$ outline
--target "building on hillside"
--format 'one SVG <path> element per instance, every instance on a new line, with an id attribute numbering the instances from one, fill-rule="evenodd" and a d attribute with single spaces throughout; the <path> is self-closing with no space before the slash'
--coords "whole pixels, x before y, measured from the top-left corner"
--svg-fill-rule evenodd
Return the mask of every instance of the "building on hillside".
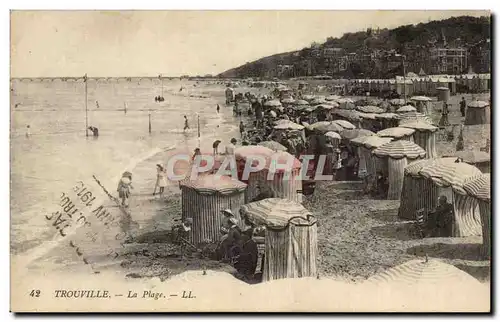
<path id="1" fill-rule="evenodd" d="M 282 77 L 293 77 L 294 75 L 294 66 L 292 65 L 283 65 L 279 64 L 281 65 L 277 65 L 276 76 L 281 78 Z"/>
<path id="2" fill-rule="evenodd" d="M 466 49 L 462 48 L 454 48 L 434 47 L 429 50 L 430 62 L 430 73 L 435 74 L 459 74 L 467 70 L 468 53 Z"/>

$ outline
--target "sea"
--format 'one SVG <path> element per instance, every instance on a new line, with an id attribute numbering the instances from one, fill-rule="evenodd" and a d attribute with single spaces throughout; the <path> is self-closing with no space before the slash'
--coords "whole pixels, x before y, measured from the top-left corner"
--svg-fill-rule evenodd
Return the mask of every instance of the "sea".
<path id="1" fill-rule="evenodd" d="M 238 117 L 233 116 L 232 106 L 226 106 L 224 96 L 225 84 L 199 81 L 147 79 L 137 80 L 113 79 L 100 80 L 89 79 L 86 87 L 83 80 L 45 80 L 39 79 L 11 81 L 10 157 L 11 163 L 11 192 L 10 196 L 11 216 L 11 253 L 15 255 L 35 249 L 54 238 L 54 231 L 47 224 L 43 214 L 62 192 L 74 186 L 75 178 L 90 177 L 94 175 L 100 179 L 111 180 L 126 170 L 133 172 L 134 168 L 146 159 L 157 157 L 159 152 L 178 148 L 191 149 L 198 144 L 209 146 L 216 138 L 226 142 L 237 132 Z M 86 118 L 89 125 L 99 128 L 99 137 L 86 136 Z M 190 130 L 183 131 L 185 114 L 188 118 Z M 153 99 L 162 94 L 165 100 L 159 103 Z M 221 108 L 220 114 L 215 111 L 218 103 Z M 151 175 L 155 177 L 155 169 L 151 168 Z M 151 120 L 151 133 L 149 133 L 149 120 Z M 85 103 L 87 96 L 87 114 Z"/>

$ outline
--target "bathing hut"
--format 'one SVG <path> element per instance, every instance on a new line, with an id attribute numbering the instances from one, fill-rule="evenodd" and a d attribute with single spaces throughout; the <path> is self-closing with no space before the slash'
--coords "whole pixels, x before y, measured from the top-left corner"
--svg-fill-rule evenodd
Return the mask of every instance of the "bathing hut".
<path id="1" fill-rule="evenodd" d="M 243 182 L 248 184 L 246 196 L 247 200 L 253 198 L 258 195 L 259 177 L 259 171 L 266 171 L 262 168 L 256 172 L 252 172 L 248 173 L 248 178 L 244 177 L 244 172 L 246 164 L 249 163 L 247 167 L 251 165 L 257 167 L 258 161 L 254 158 L 260 157 L 267 161 L 267 159 L 275 152 L 270 149 L 266 147 L 262 146 L 242 146 L 235 149 L 235 155 L 236 163 L 238 170 L 238 178 Z M 252 159 L 251 164 L 250 163 L 249 159 Z"/>
<path id="2" fill-rule="evenodd" d="M 414 134 L 416 130 L 411 128 L 397 127 L 393 127 L 391 128 L 387 128 L 376 133 L 376 135 L 377 135 L 381 137 L 390 137 L 394 139 L 395 140 L 405 140 L 407 141 L 414 142 L 413 135 Z"/>
<path id="3" fill-rule="evenodd" d="M 306 139 L 304 127 L 304 126 L 301 125 L 288 120 L 283 120 L 273 127 L 273 131 L 272 135 L 277 137 L 280 138 L 282 137 L 283 133 L 298 133 L 300 137 L 304 140 L 305 143 Z"/>
<path id="4" fill-rule="evenodd" d="M 389 182 L 388 200 L 400 200 L 403 183 L 404 173 L 405 166 L 414 161 L 425 157 L 425 151 L 419 146 L 411 142 L 403 140 L 392 141 L 381 146 L 375 149 L 373 153 L 376 157 L 383 158 L 387 158 Z"/>
<path id="5" fill-rule="evenodd" d="M 439 192 L 439 187 L 433 184 L 432 181 L 426 179 L 420 174 L 420 170 L 425 168 L 434 166 L 439 163 L 453 163 L 457 158 L 442 158 L 438 159 L 428 159 L 415 161 L 405 167 L 403 184 L 401 196 L 401 202 L 397 217 L 404 219 L 415 220 L 417 211 L 424 208 L 424 217 L 436 206 Z"/>
<path id="6" fill-rule="evenodd" d="M 489 174 L 484 174 L 479 176 L 467 179 L 464 185 L 464 189 L 468 195 L 474 198 L 478 201 L 481 219 L 483 242 L 481 250 L 481 255 L 485 258 L 490 258 L 491 254 L 491 183 L 491 179 Z"/>
<path id="7" fill-rule="evenodd" d="M 464 125 L 490 124 L 489 105 L 487 102 L 475 100 L 468 104 L 468 108 L 467 109 L 465 118 Z"/>
<path id="8" fill-rule="evenodd" d="M 222 219 L 220 212 L 225 209 L 231 209 L 239 220 L 239 207 L 245 203 L 245 196 L 246 184 L 230 177 L 217 175 L 208 174 L 206 175 L 201 175 L 195 180 L 185 180 L 181 182 L 182 204 L 182 220 L 192 218 L 191 242 L 196 245 L 206 242 L 218 242 L 220 235 L 220 228 L 222 224 Z"/>
<path id="9" fill-rule="evenodd" d="M 411 128 L 416 130 L 413 135 L 414 139 L 414 142 L 423 148 L 426 152 L 426 158 L 437 158 L 436 143 L 436 133 L 438 128 L 423 121 L 415 121 L 401 124 L 400 127 Z"/>
<path id="10" fill-rule="evenodd" d="M 302 201 L 302 181 L 300 177 L 302 165 L 302 163 L 292 155 L 284 151 L 278 151 L 269 158 L 264 171 L 257 173 L 260 177 L 260 186 L 268 186 L 275 193 L 275 197 L 289 200 L 301 203 Z M 249 198 L 248 201 L 253 200 Z"/>
<path id="11" fill-rule="evenodd" d="M 399 124 L 400 117 L 398 114 L 392 113 L 377 113 L 379 114 L 374 114 L 375 120 L 377 120 L 378 121 L 381 128 L 379 129 L 384 129 L 392 127 L 397 127 Z"/>
<path id="12" fill-rule="evenodd" d="M 392 141 L 392 138 L 385 138 L 379 137 L 375 135 L 375 136 L 358 137 L 358 138 L 351 140 L 351 144 L 361 146 L 360 151 L 360 160 L 362 154 L 366 164 L 366 171 L 370 182 L 374 182 L 377 171 L 381 171 L 385 174 L 387 174 L 387 169 L 386 162 L 382 159 L 375 158 L 372 154 L 373 150 L 383 145 Z"/>
<path id="13" fill-rule="evenodd" d="M 438 87 L 437 90 L 438 97 L 438 101 L 442 101 L 442 102 L 446 103 L 449 101 L 450 97 L 450 89 L 447 87 Z"/>
<path id="14" fill-rule="evenodd" d="M 246 217 L 249 221 L 255 225 L 262 225 L 266 227 L 265 244 L 265 255 L 263 269 L 263 282 L 286 278 L 317 277 L 317 258 L 318 254 L 317 235 L 317 220 L 311 213 L 300 204 L 289 200 L 274 198 L 270 198 L 247 204 L 241 207 L 242 216 Z"/>
<path id="15" fill-rule="evenodd" d="M 426 115 L 430 115 L 432 111 L 431 107 L 430 109 L 429 106 L 429 105 L 432 100 L 431 98 L 424 96 L 414 96 L 409 99 L 415 102 L 416 102 L 417 111 Z"/>
<path id="16" fill-rule="evenodd" d="M 481 236 L 482 232 L 480 217 L 477 201 L 466 193 L 463 187 L 466 180 L 476 176 L 481 175 L 481 171 L 475 167 L 463 162 L 458 162 L 443 162 L 428 166 L 420 170 L 420 175 L 427 179 L 430 179 L 436 186 L 452 189 L 452 196 L 454 212 L 454 225 L 451 237 Z"/>

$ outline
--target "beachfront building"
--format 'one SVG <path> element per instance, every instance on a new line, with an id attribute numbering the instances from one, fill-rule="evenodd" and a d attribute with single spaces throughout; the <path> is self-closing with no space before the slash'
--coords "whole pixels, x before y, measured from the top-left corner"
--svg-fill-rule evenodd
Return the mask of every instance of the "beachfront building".
<path id="1" fill-rule="evenodd" d="M 201 175 L 195 180 L 186 180 L 181 182 L 180 185 L 182 196 L 182 220 L 184 221 L 189 218 L 192 220 L 191 241 L 195 246 L 206 242 L 218 242 L 220 237 L 220 229 L 223 223 L 221 214 L 221 210 L 230 209 L 242 225 L 241 217 L 239 219 L 239 209 L 245 202 L 245 193 L 247 186 L 246 184 L 228 176 L 208 175 Z"/>
<path id="2" fill-rule="evenodd" d="M 317 277 L 317 258 L 318 254 L 317 233 L 317 220 L 312 214 L 299 203 L 284 199 L 274 198 L 270 198 L 259 201 L 250 203 L 241 207 L 242 216 L 246 217 L 252 224 L 266 227 L 265 242 L 265 258 L 263 266 L 263 282 L 286 278 Z"/>
<path id="3" fill-rule="evenodd" d="M 466 49 L 462 48 L 456 48 L 434 47 L 429 50 L 430 60 L 431 74 L 447 74 L 456 75 L 466 71 L 468 67 L 468 53 Z"/>

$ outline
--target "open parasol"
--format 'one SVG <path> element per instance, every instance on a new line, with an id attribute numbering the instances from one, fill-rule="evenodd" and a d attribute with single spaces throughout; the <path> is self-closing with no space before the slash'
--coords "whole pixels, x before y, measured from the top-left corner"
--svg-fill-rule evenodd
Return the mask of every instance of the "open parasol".
<path id="1" fill-rule="evenodd" d="M 405 174 L 408 175 L 415 177 L 420 177 L 420 171 L 425 168 L 429 166 L 432 166 L 438 163 L 442 163 L 446 162 L 450 163 L 454 162 L 457 158 L 440 158 L 436 159 L 432 159 L 418 160 L 413 162 L 407 166 L 405 168 Z"/>
<path id="2" fill-rule="evenodd" d="M 391 138 L 382 138 L 375 135 L 376 136 L 367 136 L 362 143 L 363 146 L 369 149 L 377 148 L 383 145 L 392 141 L 394 140 Z"/>
<path id="3" fill-rule="evenodd" d="M 315 217 L 305 208 L 299 203 L 290 200 L 278 198 L 269 198 L 263 200 L 246 204 L 240 208 L 242 213 L 247 216 L 248 220 L 254 224 L 259 225 L 264 225 L 268 228 L 273 229 L 283 229 L 292 221 L 297 225 L 306 225 L 308 226 L 315 223 L 316 221 Z"/>
<path id="4" fill-rule="evenodd" d="M 360 120 L 360 112 L 354 110 L 336 109 L 332 111 L 332 113 L 341 117 L 348 119 L 352 121 L 356 121 Z"/>
<path id="5" fill-rule="evenodd" d="M 287 151 L 287 148 L 281 144 L 275 141 L 264 141 L 257 144 L 259 146 L 263 146 L 268 148 L 274 151 Z"/>
<path id="6" fill-rule="evenodd" d="M 228 195 L 237 192 L 241 192 L 245 190 L 247 186 L 246 184 L 228 176 L 215 175 L 209 174 L 203 174 L 198 176 L 196 180 L 191 180 L 187 179 L 180 182 L 180 185 L 196 190 L 197 193 L 201 194 L 210 195 L 216 193 L 224 195 Z"/>
<path id="7" fill-rule="evenodd" d="M 300 130 L 304 129 L 304 126 L 298 124 L 291 121 L 285 120 L 274 126 L 274 129 L 283 130 Z"/>
<path id="8" fill-rule="evenodd" d="M 381 146 L 376 149 L 371 153 L 379 157 L 383 157 L 387 156 L 395 159 L 406 158 L 412 159 L 425 158 L 426 152 L 420 146 L 412 142 L 404 140 L 400 140 L 396 141 L 392 141 Z"/>

